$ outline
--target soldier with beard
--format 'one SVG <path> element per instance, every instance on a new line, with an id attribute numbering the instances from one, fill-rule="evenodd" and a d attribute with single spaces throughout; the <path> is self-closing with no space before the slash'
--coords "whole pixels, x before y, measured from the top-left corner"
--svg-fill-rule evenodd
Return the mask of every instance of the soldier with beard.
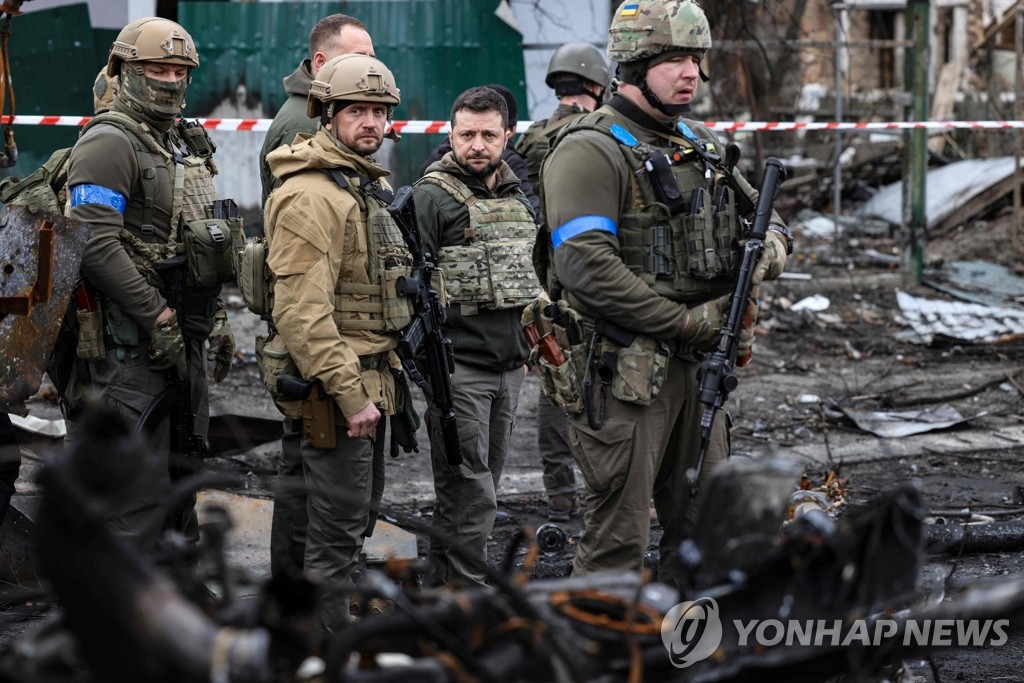
<path id="1" fill-rule="evenodd" d="M 265 209 L 268 246 L 267 262 L 275 276 L 273 315 L 277 333 L 266 341 L 264 363 L 270 355 L 291 357 L 296 374 L 318 385 L 313 396 L 318 414 L 334 415 L 322 432 L 303 406 L 303 432 L 300 449 L 307 492 L 308 525 L 303 569 L 318 573 L 323 581 L 322 623 L 330 632 L 340 630 L 350 616 L 346 594 L 350 589 L 364 539 L 372 533 L 384 484 L 384 416 L 396 413 L 397 333 L 411 321 L 412 303 L 384 285 L 395 280 L 395 271 L 407 273 L 412 261 L 399 228 L 386 209 L 393 197 L 384 177 L 389 173 L 373 160 L 400 95 L 391 71 L 376 58 L 348 53 L 330 60 L 322 67 L 310 86 L 308 115 L 320 122 L 316 135 L 298 134 L 294 143 L 271 152 L 267 158 L 272 174 L 283 183 L 270 194 Z"/>
<path id="2" fill-rule="evenodd" d="M 431 448 L 436 499 L 432 526 L 459 541 L 459 548 L 435 540 L 431 543 L 425 584 L 436 587 L 456 580 L 468 583 L 483 583 L 483 574 L 475 566 L 486 559 L 486 540 L 491 531 L 497 510 L 496 493 L 509 444 L 529 350 L 520 325 L 522 309 L 541 290 L 530 260 L 537 227 L 530 203 L 521 190 L 518 178 L 501 156 L 511 137 L 507 106 L 502 95 L 485 86 L 465 90 L 455 101 L 451 113 L 451 151 L 429 167 L 414 189 L 416 214 L 426 250 L 434 255 L 445 276 L 449 304 L 446 331 L 455 349 L 455 408 L 463 456 L 463 463 L 455 468 L 447 463 L 437 410 L 429 408 L 426 419 Z"/>
<path id="3" fill-rule="evenodd" d="M 107 75 L 119 81 L 108 111 L 88 123 L 69 158 L 68 184 L 70 217 L 93 226 L 82 260 L 82 274 L 99 295 L 105 333 L 100 355 L 89 363 L 90 385 L 133 426 L 159 395 L 186 377 L 190 380 L 195 434 L 205 436 L 208 420 L 208 395 L 205 364 L 201 361 L 204 341 L 210 339 L 210 359 L 217 361 L 213 376 L 220 382 L 229 369 L 235 343 L 219 298 L 220 286 L 189 287 L 183 307 L 177 311 L 168 306 L 168 292 L 155 264 L 179 253 L 185 223 L 203 218 L 214 199 L 212 146 L 201 127 L 178 122 L 193 69 L 200 64 L 194 41 L 185 29 L 173 21 L 149 16 L 123 27 L 109 53 Z M 138 537 L 143 547 L 152 544 L 161 528 L 169 482 L 167 472 L 170 449 L 169 420 L 165 419 L 150 432 L 155 455 L 163 461 L 155 482 L 135 488 L 139 495 L 112 514 L 111 525 L 117 532 Z M 191 505 L 175 520 L 180 530 L 196 535 Z"/>

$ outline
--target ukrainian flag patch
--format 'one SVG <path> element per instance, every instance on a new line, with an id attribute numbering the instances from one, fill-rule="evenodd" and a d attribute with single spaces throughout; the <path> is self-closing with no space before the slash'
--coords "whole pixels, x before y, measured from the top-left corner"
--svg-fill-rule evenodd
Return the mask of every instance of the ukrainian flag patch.
<path id="1" fill-rule="evenodd" d="M 635 16 L 638 12 L 638 3 L 628 3 L 623 5 L 620 11 L 620 17 L 628 17 Z"/>

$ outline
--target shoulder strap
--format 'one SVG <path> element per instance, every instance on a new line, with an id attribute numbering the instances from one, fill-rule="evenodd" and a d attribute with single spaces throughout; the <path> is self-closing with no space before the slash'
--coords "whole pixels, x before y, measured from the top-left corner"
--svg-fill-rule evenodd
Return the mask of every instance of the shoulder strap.
<path id="1" fill-rule="evenodd" d="M 418 180 L 415 184 L 417 186 L 424 184 L 432 184 L 442 188 L 458 201 L 463 204 L 468 206 L 476 202 L 477 200 L 471 189 L 451 174 L 437 171 L 428 173 Z"/>
<path id="2" fill-rule="evenodd" d="M 83 128 L 80 136 L 97 124 L 105 123 L 115 126 L 127 134 L 136 154 L 144 200 L 141 230 L 145 235 L 153 232 L 152 211 L 158 191 L 158 183 L 156 167 L 152 160 L 151 154 L 156 154 L 173 159 L 168 151 L 160 147 L 148 129 L 126 115 L 116 112 L 106 112 L 93 117 Z M 175 192 L 172 207 L 172 219 L 170 233 L 172 240 L 175 233 L 175 225 L 180 209 L 180 199 L 177 178 L 179 174 L 175 173 Z"/>
<path id="3" fill-rule="evenodd" d="M 362 193 L 373 197 L 382 203 L 386 206 L 391 204 L 394 199 L 394 194 L 388 189 L 381 186 L 379 182 L 370 180 L 354 172 L 353 171 L 351 178 L 358 181 L 357 189 Z M 354 189 L 348 175 L 340 168 L 326 169 L 328 174 L 341 189 L 345 189 L 351 191 Z"/>

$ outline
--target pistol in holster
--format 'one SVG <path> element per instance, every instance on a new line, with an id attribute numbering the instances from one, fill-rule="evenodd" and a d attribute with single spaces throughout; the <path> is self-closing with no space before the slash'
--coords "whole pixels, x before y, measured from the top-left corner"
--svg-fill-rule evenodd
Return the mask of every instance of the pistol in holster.
<path id="1" fill-rule="evenodd" d="M 332 449 L 336 447 L 336 412 L 334 401 L 325 391 L 320 380 L 306 380 L 292 375 L 279 375 L 277 379 L 277 388 L 281 397 L 287 400 L 301 400 L 303 433 L 308 437 L 313 448 Z"/>

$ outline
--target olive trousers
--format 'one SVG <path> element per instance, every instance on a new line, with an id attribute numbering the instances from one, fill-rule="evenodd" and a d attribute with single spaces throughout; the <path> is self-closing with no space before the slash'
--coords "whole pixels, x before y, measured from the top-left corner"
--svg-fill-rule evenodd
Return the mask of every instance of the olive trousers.
<path id="1" fill-rule="evenodd" d="M 364 437 L 352 438 L 347 435 L 347 426 L 339 411 L 337 415 L 336 444 L 332 450 L 313 447 L 305 433 L 301 438 L 300 450 L 306 487 L 307 521 L 304 561 L 304 570 L 318 576 L 321 583 L 320 616 L 323 627 L 332 632 L 338 632 L 350 619 L 348 596 L 354 586 L 353 577 L 358 568 L 364 539 L 373 533 L 384 488 L 384 426 L 387 418 L 382 414 L 374 440 Z"/>
<path id="2" fill-rule="evenodd" d="M 710 470 L 729 455 L 728 416 L 720 410 L 712 426 L 710 443 L 701 475 L 704 482 L 695 500 L 690 496 L 686 471 L 697 463 L 700 441 L 700 421 L 704 406 L 697 400 L 699 384 L 696 375 L 701 363 L 670 358 L 667 379 L 652 403 L 646 406 L 617 400 L 607 391 L 603 426 L 597 431 L 590 427 L 585 413 L 569 418 L 570 444 L 585 483 L 585 528 L 573 562 L 573 575 L 601 572 L 641 571 L 650 535 L 650 505 L 652 498 L 663 532 L 660 547 L 659 580 L 671 583 L 678 566 L 676 552 L 681 542 L 694 531 L 698 509 Z M 601 404 L 599 383 L 594 382 L 595 408 Z"/>
<path id="3" fill-rule="evenodd" d="M 487 562 L 486 542 L 493 526 L 497 509 L 496 493 L 510 442 L 524 372 L 522 368 L 504 371 L 487 370 L 460 363 L 456 358 L 453 378 L 456 419 L 459 432 L 463 462 L 454 468 L 447 460 L 438 411 L 432 406 L 427 410 L 426 423 L 431 446 L 431 458 L 436 499 L 431 527 L 451 539 L 452 543 L 431 539 L 425 586 L 437 587 L 457 580 L 467 585 L 485 583 L 485 575 L 474 566 L 473 560 Z"/>

